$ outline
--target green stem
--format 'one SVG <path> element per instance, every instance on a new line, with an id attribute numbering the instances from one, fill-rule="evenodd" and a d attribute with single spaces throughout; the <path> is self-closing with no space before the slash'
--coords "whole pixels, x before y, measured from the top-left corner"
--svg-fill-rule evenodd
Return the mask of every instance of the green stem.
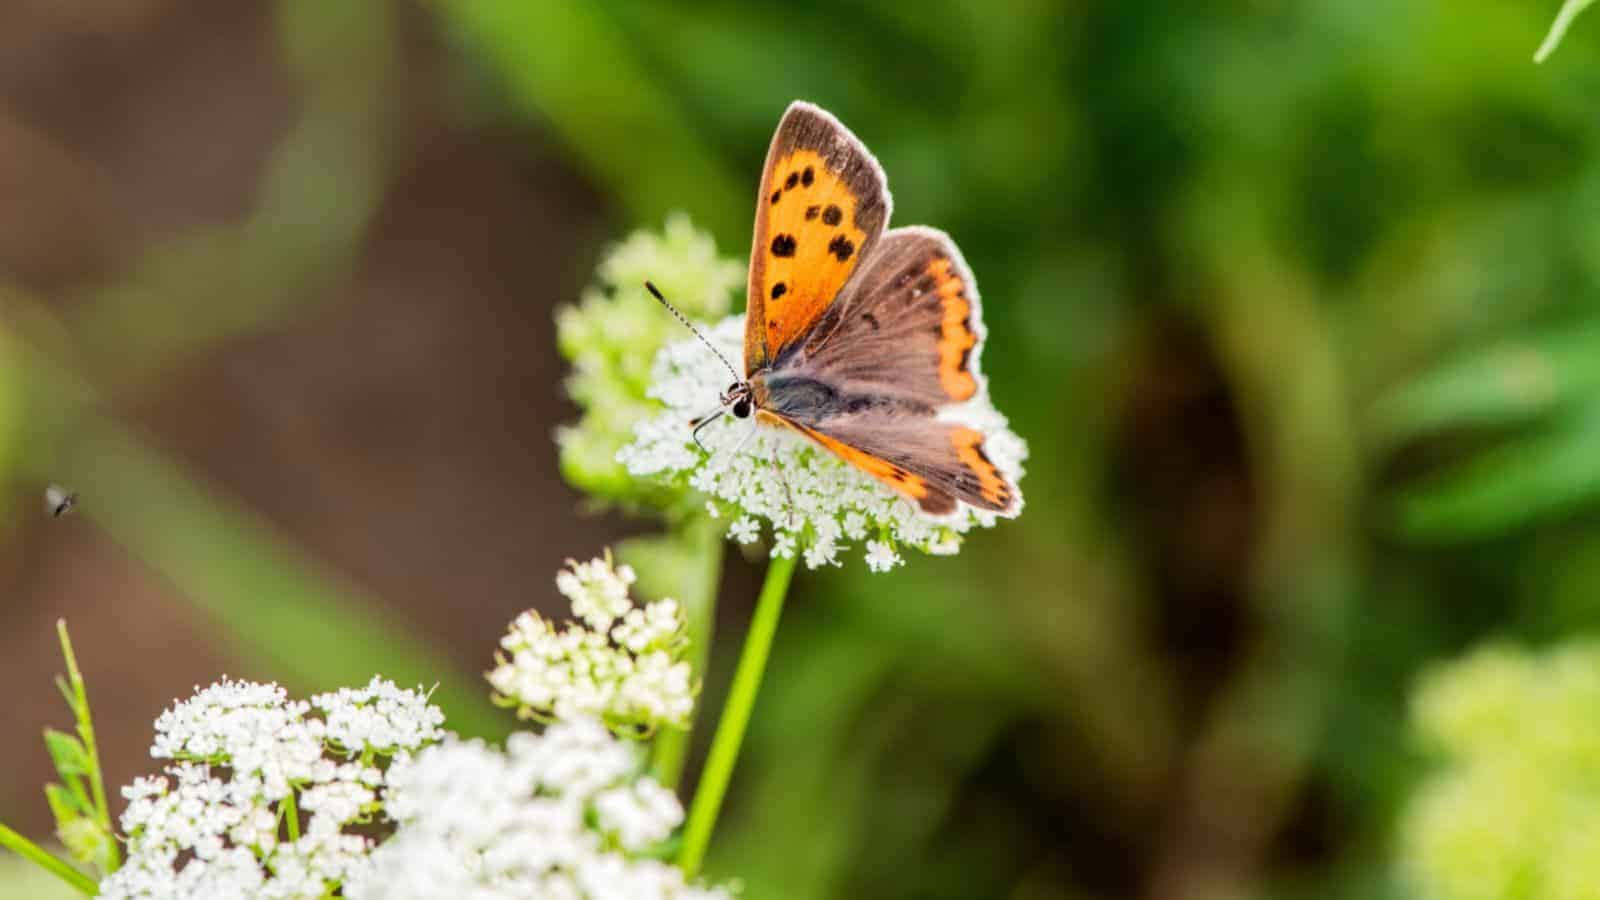
<path id="1" fill-rule="evenodd" d="M 289 842 L 297 842 L 300 837 L 300 830 L 298 820 L 298 812 L 294 785 L 291 785 L 291 789 L 280 804 L 285 819 Z"/>
<path id="2" fill-rule="evenodd" d="M 699 873 L 728 786 L 765 669 L 783 605 L 797 562 L 796 557 L 774 558 L 767 571 L 738 665 L 688 817 L 679 864 L 688 878 Z"/>
<path id="3" fill-rule="evenodd" d="M 74 888 L 88 896 L 94 896 L 99 888 L 96 882 L 70 865 L 8 827 L 0 824 L 0 847 L 6 848 L 57 876 Z"/>
<path id="4" fill-rule="evenodd" d="M 668 538 L 680 559 L 698 560 L 698 565 L 681 577 L 673 595 L 680 599 L 685 616 L 686 659 L 690 664 L 693 677 L 703 683 L 706 673 L 713 633 L 724 547 L 721 522 L 700 515 L 681 526 L 681 532 Z M 657 781 L 669 788 L 676 789 L 681 780 L 690 747 L 690 737 L 698 711 L 698 702 L 686 729 L 663 728 L 652 743 L 650 769 Z"/>
<path id="5" fill-rule="evenodd" d="M 57 625 L 58 635 L 68 670 L 69 681 L 75 698 L 74 707 L 77 729 L 89 760 L 89 777 L 96 815 L 107 839 L 109 864 L 107 871 L 114 872 L 119 866 L 119 852 L 112 827 L 102 771 L 87 696 L 86 683 L 78 666 L 64 619 L 58 619 Z"/>

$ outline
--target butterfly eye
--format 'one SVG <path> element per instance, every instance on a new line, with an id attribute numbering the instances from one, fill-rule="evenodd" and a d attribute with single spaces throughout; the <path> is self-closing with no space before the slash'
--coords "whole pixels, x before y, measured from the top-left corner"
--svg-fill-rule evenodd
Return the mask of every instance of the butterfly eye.
<path id="1" fill-rule="evenodd" d="M 741 419 L 746 418 L 751 414 L 751 404 L 749 400 L 745 399 L 739 399 L 734 404 L 732 410 L 734 416 Z"/>

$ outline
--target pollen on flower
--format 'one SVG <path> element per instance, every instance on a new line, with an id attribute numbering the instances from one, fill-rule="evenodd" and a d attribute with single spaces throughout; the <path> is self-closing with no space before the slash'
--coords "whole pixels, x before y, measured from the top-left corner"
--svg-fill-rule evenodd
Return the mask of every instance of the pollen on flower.
<path id="1" fill-rule="evenodd" d="M 694 706 L 695 686 L 689 663 L 680 657 L 686 645 L 682 609 L 669 597 L 639 608 L 627 593 L 636 576 L 627 566 L 615 566 L 608 555 L 583 563 L 571 562 L 557 577 L 557 589 L 568 599 L 577 621 L 561 627 L 532 611 L 521 613 L 501 640 L 496 667 L 486 675 L 500 700 L 528 718 L 567 719 L 583 716 L 599 718 L 620 729 L 650 729 L 660 725 L 685 726 Z"/>
<path id="2" fill-rule="evenodd" d="M 689 422 L 704 413 L 727 386 L 728 373 L 719 360 L 692 336 L 664 346 L 655 358 L 649 395 L 664 408 L 634 426 L 634 440 L 618 452 L 616 459 L 630 474 L 701 491 L 720 509 L 734 511 L 727 537 L 742 544 L 759 539 L 762 519 L 772 525 L 771 554 L 777 558 L 801 554 L 810 569 L 837 563 L 849 544 L 880 532 L 896 545 L 944 555 L 957 552 L 962 536 L 975 527 L 991 527 L 997 515 L 962 505 L 954 515 L 933 518 L 883 484 L 789 430 L 759 425 L 755 420 L 723 416 L 705 426 L 698 435 L 710 454 L 701 451 L 692 438 Z M 941 418 L 975 427 L 987 435 L 984 452 L 1014 485 L 1021 479 L 1027 447 L 990 403 L 984 391 L 972 400 L 941 412 Z M 742 352 L 744 317 L 735 315 L 700 329 L 729 358 L 737 359 Z M 866 556 L 871 571 L 884 571 L 901 561 L 898 553 L 873 552 L 869 543 Z"/>

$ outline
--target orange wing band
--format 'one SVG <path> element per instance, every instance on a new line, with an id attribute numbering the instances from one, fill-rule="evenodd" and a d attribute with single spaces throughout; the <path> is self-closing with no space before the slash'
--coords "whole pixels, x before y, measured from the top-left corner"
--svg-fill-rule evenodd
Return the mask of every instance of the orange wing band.
<path id="1" fill-rule="evenodd" d="M 941 303 L 942 315 L 938 340 L 940 385 L 951 400 L 964 401 L 977 394 L 978 385 L 969 368 L 970 355 L 979 340 L 971 321 L 972 306 L 965 294 L 963 279 L 953 270 L 952 261 L 945 257 L 937 257 L 929 264 L 928 272 L 933 276 Z"/>

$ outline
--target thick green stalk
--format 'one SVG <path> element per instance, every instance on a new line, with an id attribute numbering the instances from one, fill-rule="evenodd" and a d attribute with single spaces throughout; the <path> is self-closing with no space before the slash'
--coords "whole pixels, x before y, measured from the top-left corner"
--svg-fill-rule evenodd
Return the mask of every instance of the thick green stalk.
<path id="1" fill-rule="evenodd" d="M 300 833 L 295 790 L 291 784 L 291 789 L 284 799 L 281 804 L 283 816 L 285 821 L 289 842 L 299 841 Z"/>
<path id="2" fill-rule="evenodd" d="M 77 890 L 88 896 L 94 896 L 98 889 L 96 882 L 70 865 L 8 827 L 0 824 L 0 846 L 10 850 L 57 876 Z"/>
<path id="3" fill-rule="evenodd" d="M 679 863 L 687 877 L 692 877 L 699 873 L 731 777 L 765 669 L 785 598 L 796 566 L 796 557 L 773 559 L 767 571 L 738 665 L 688 817 Z"/>

